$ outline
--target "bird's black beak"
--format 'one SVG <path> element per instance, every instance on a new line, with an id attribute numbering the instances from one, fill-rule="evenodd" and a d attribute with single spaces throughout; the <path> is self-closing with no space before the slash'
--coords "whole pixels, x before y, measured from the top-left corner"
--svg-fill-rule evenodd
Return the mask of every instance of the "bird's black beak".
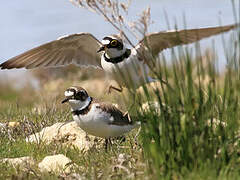
<path id="1" fill-rule="evenodd" d="M 71 97 L 68 97 L 66 98 L 61 102 L 62 104 L 68 102 L 70 98 Z"/>
<path id="2" fill-rule="evenodd" d="M 98 53 L 105 50 L 105 46 L 103 46 L 105 45 L 101 46 L 97 52 Z"/>

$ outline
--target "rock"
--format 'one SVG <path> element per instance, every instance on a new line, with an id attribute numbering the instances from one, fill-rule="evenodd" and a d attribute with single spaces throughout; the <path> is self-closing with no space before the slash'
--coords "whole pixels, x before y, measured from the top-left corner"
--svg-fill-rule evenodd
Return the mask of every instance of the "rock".
<path id="1" fill-rule="evenodd" d="M 7 124 L 9 128 L 15 128 L 19 126 L 21 124 L 18 122 L 8 122 L 8 124 Z"/>
<path id="2" fill-rule="evenodd" d="M 62 123 L 57 123 L 49 127 L 46 127 L 43 129 L 38 133 L 33 134 L 26 138 L 27 143 L 28 142 L 32 142 L 39 143 L 42 141 L 46 142 L 47 143 L 51 143 L 53 141 L 54 137 L 56 137 L 58 134 L 59 133 L 58 130 L 61 126 L 62 125 L 64 124 Z"/>
<path id="3" fill-rule="evenodd" d="M 68 158 L 62 154 L 57 154 L 59 155 L 47 156 L 46 156 L 38 165 L 40 171 L 43 172 L 51 172 L 58 173 L 62 172 L 69 173 L 71 172 L 71 167 L 73 167 L 72 161 Z"/>
<path id="4" fill-rule="evenodd" d="M 7 158 L 1 159 L 1 163 L 7 163 L 13 166 L 15 169 L 20 168 L 22 170 L 26 170 L 35 165 L 35 162 L 33 158 L 29 156 L 25 156 L 27 157 L 11 158 Z"/>
<path id="5" fill-rule="evenodd" d="M 39 143 L 43 141 L 44 142 L 48 144 L 52 142 L 59 142 L 64 144 L 64 145 L 77 147 L 80 150 L 88 150 L 94 146 L 95 137 L 90 135 L 86 136 L 86 134 L 73 120 L 72 122 L 66 123 L 57 123 L 49 127 L 46 127 L 39 132 L 40 133 L 33 134 L 26 138 L 27 143 L 28 142 L 32 142 Z"/>

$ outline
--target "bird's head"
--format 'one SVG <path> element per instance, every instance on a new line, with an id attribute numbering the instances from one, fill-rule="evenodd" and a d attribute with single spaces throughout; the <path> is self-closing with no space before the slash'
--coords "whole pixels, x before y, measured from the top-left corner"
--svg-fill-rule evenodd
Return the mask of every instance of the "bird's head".
<path id="1" fill-rule="evenodd" d="M 65 95 L 65 99 L 61 102 L 64 103 L 68 102 L 73 110 L 81 110 L 87 107 L 91 102 L 91 97 L 89 97 L 87 91 L 81 87 L 74 86 L 67 89 L 64 94 Z"/>
<path id="2" fill-rule="evenodd" d="M 113 36 L 108 36 L 103 38 L 102 42 L 102 46 L 100 48 L 97 52 L 99 52 L 104 51 L 107 57 L 110 58 L 115 58 L 121 56 L 125 53 L 126 49 L 121 39 L 122 38 L 120 38 L 116 35 L 111 35 Z"/>

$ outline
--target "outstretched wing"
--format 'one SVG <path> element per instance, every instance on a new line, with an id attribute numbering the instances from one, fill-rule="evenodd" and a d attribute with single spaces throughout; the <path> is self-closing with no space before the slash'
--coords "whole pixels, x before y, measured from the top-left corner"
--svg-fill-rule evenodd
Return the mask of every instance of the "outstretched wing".
<path id="1" fill-rule="evenodd" d="M 150 35 L 145 36 L 143 40 L 141 40 L 137 47 L 141 48 L 138 50 L 143 50 L 146 46 L 153 54 L 155 56 L 163 50 L 167 48 L 171 48 L 175 46 L 192 43 L 211 36 L 216 35 L 220 33 L 226 32 L 232 29 L 237 27 L 238 25 L 234 24 L 236 25 L 221 26 L 217 27 L 203 28 L 198 29 L 178 30 L 169 31 L 156 33 L 148 34 Z"/>
<path id="2" fill-rule="evenodd" d="M 88 33 L 81 33 L 79 34 L 74 34 L 66 36 L 32 49 L 24 53 L 12 58 L 5 62 L 0 65 L 0 69 L 24 68 L 29 69 L 41 67 L 56 67 L 68 65 L 73 64 L 80 66 L 92 66 L 101 68 L 100 60 L 102 56 L 96 51 L 100 48 L 101 44 L 94 36 Z"/>

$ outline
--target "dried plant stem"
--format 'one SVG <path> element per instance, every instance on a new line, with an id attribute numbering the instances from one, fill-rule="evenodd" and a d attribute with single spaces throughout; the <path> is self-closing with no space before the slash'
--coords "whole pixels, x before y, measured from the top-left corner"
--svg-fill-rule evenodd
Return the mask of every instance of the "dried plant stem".
<path id="1" fill-rule="evenodd" d="M 95 4 L 96 9 L 97 9 L 102 16 L 104 16 L 105 19 L 116 29 L 121 33 L 122 33 L 122 34 L 129 44 L 133 47 L 136 47 L 134 45 L 127 36 L 121 29 L 122 28 L 120 28 L 107 16 L 97 4 Z"/>

